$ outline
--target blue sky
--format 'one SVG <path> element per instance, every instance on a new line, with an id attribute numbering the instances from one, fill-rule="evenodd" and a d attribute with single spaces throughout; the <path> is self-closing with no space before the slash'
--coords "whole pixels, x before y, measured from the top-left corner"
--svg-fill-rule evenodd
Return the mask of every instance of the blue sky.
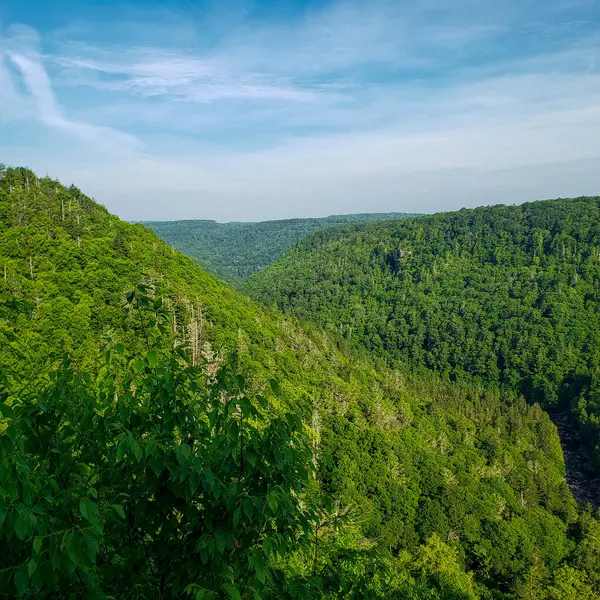
<path id="1" fill-rule="evenodd" d="M 182 1 L 4 0 L 0 5 L 0 162 L 27 166 L 78 186 L 125 219 L 213 218 L 219 220 L 250 220 L 372 211 L 434 211 L 501 202 L 513 203 L 540 198 L 600 193 L 600 3 L 596 0 L 492 0 Z"/>

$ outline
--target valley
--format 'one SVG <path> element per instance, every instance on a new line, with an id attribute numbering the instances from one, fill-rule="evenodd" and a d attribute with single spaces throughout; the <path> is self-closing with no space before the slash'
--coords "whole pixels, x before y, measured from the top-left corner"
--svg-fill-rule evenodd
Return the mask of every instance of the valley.
<path id="1" fill-rule="evenodd" d="M 220 278 L 237 286 L 241 285 L 249 276 L 270 264 L 304 237 L 320 230 L 349 224 L 405 218 L 416 215 L 401 213 L 365 213 L 361 214 L 337 215 L 320 218 L 301 218 L 261 222 L 241 222 L 219 223 L 215 221 L 193 220 L 142 223 L 152 229 L 170 245 L 198 261 L 202 267 Z"/>
<path id="2" fill-rule="evenodd" d="M 576 467 L 580 443 L 595 457 L 598 440 L 597 398 L 598 199 L 588 198 L 389 220 L 340 224 L 309 234 L 235 290 L 142 225 L 123 222 L 76 188 L 21 168 L 2 168 L 0 184 L 0 520 L 0 598 L 326 598 L 443 600 L 594 599 L 600 591 L 600 521 L 582 503 L 595 500 L 590 473 Z M 546 410 L 560 405 L 572 418 L 552 422 Z"/>

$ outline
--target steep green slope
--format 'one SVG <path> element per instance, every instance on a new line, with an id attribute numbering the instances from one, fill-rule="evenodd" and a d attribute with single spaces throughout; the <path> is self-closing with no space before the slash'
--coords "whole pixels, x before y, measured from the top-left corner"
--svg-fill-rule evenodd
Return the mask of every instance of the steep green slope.
<path id="1" fill-rule="evenodd" d="M 399 361 L 412 366 L 422 366 L 453 379 L 474 376 L 486 382 L 504 385 L 553 410 L 571 408 L 582 436 L 600 462 L 600 197 L 536 202 L 517 206 L 494 206 L 316 234 L 287 253 L 280 261 L 253 277 L 245 287 L 252 296 L 334 331 L 394 364 Z"/>
<path id="2" fill-rule="evenodd" d="M 411 215 L 402 213 L 367 213 L 363 214 L 335 215 L 323 218 L 305 218 L 260 222 L 240 222 L 220 223 L 208 220 L 192 220 L 157 222 L 144 222 L 169 244 L 195 259 L 210 272 L 234 284 L 239 284 L 253 273 L 270 264 L 302 238 L 314 232 L 337 225 L 358 222 L 367 222 L 402 218 Z"/>
<path id="3" fill-rule="evenodd" d="M 318 575 L 325 586 L 315 597 L 462 598 L 564 597 L 550 594 L 559 585 L 591 598 L 598 585 L 598 523 L 587 515 L 580 515 L 564 481 L 564 463 L 555 427 L 540 409 L 511 394 L 486 391 L 478 386 L 445 384 L 432 377 L 421 378 L 385 366 L 355 352 L 341 352 L 324 333 L 257 304 L 206 273 L 143 226 L 124 223 L 71 186 L 70 190 L 47 178 L 39 179 L 27 169 L 0 170 L 0 377 L 3 402 L 22 403 L 23 388 L 34 397 L 39 386 L 42 415 L 47 394 L 78 398 L 94 397 L 93 391 L 61 387 L 62 375 L 49 381 L 44 372 L 52 370 L 67 348 L 72 354 L 74 368 L 91 373 L 81 381 L 122 381 L 156 358 L 137 363 L 136 353 L 147 356 L 148 330 L 137 326 L 126 312 L 125 294 L 141 281 L 155 298 L 161 297 L 172 342 L 186 342 L 193 362 L 221 363 L 232 349 L 237 351 L 236 363 L 253 394 L 263 393 L 272 377 L 279 381 L 282 394 L 276 405 L 300 414 L 316 433 L 319 486 L 338 507 L 317 526 L 314 556 L 283 556 L 287 569 L 307 578 Z M 24 577 L 36 577 L 36 542 L 18 516 L 26 513 L 34 524 L 37 507 L 21 488 L 0 477 L 0 544 L 13 548 L 7 557 L 0 552 L 0 573 L 27 591 Z M 126 348 L 133 359 L 107 375 L 105 367 L 98 368 L 97 349 L 107 339 Z M 1 436 L 0 472 L 14 476 L 25 463 L 10 467 L 10 452 L 20 444 L 18 437 L 7 440 Z M 142 370 L 133 393 L 155 389 Z M 331 527 L 337 515 L 345 515 L 338 534 Z M 65 441 L 77 445 L 77 426 Z M 154 392 L 147 394 L 148 409 L 152 417 Z M 32 371 L 37 373 L 34 386 L 25 385 Z M 29 427 L 31 437 L 24 450 L 37 438 L 36 429 Z M 75 467 L 81 459 L 79 449 L 70 460 Z M 234 540 L 228 540 L 227 552 L 235 552 Z M 40 464 L 49 464 L 47 454 L 40 456 Z M 67 575 L 77 585 L 76 572 Z"/>

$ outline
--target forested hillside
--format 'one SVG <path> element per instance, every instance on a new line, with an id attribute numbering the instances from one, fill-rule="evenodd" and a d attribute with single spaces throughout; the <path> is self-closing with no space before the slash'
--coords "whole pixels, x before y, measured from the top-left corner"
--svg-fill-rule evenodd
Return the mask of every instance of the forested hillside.
<path id="1" fill-rule="evenodd" d="M 1 598 L 313 598 L 476 599 L 541 598 L 545 600 L 592 599 L 600 593 L 600 524 L 588 511 L 579 512 L 564 480 L 565 466 L 555 426 L 539 407 L 514 394 L 393 369 L 359 351 L 342 351 L 324 332 L 251 301 L 204 271 L 141 225 L 124 223 L 80 192 L 25 169 L 0 169 L 0 592 Z"/>
<path id="2" fill-rule="evenodd" d="M 452 380 L 474 378 L 516 391 L 554 412 L 568 410 L 583 440 L 600 468 L 600 197 L 533 202 L 519 206 L 494 206 L 316 234 L 302 242 L 271 267 L 251 278 L 246 289 L 255 297 L 342 335 L 393 365 L 401 362 L 414 368 L 425 367 Z"/>
<path id="3" fill-rule="evenodd" d="M 272 263 L 286 250 L 296 244 L 300 239 L 317 231 L 339 225 L 357 222 L 367 222 L 402 218 L 413 215 L 402 213 L 367 213 L 363 214 L 336 215 L 322 218 L 304 218 L 259 222 L 238 222 L 220 223 L 209 220 L 192 220 L 153 222 L 143 222 L 169 244 L 198 261 L 205 269 L 226 281 L 238 285 L 250 275 Z"/>

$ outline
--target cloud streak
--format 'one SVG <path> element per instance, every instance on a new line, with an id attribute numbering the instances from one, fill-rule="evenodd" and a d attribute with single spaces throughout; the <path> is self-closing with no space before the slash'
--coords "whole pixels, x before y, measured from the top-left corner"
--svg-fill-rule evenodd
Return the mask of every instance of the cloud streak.
<path id="1" fill-rule="evenodd" d="M 0 62 L 0 81 L 2 85 L 0 94 L 1 104 L 11 108 L 5 112 L 5 119 L 37 119 L 44 125 L 76 137 L 87 142 L 96 143 L 105 147 L 135 147 L 138 143 L 135 137 L 110 128 L 77 121 L 66 117 L 54 94 L 50 78 L 35 47 L 27 47 L 29 43 L 37 38 L 36 33 L 20 26 L 14 40 L 6 39 L 2 53 L 2 62 Z M 18 91 L 14 81 L 16 75 L 20 75 L 28 92 L 27 96 Z M 16 72 L 12 75 L 8 69 L 7 62 L 12 64 Z M 20 50 L 10 50 L 11 40 L 14 46 Z"/>
<path id="2" fill-rule="evenodd" d="M 234 73 L 215 61 L 182 55 L 176 55 L 151 48 L 141 48 L 130 51 L 109 53 L 104 61 L 81 57 L 58 57 L 54 62 L 69 73 L 75 73 L 73 84 L 85 85 L 109 91 L 127 93 L 144 98 L 155 97 L 165 97 L 188 102 L 208 103 L 226 99 L 287 101 L 298 102 L 313 101 L 317 95 L 313 90 L 293 86 L 284 80 L 259 73 Z M 95 48 L 84 48 L 83 52 L 90 54 L 99 54 Z"/>

